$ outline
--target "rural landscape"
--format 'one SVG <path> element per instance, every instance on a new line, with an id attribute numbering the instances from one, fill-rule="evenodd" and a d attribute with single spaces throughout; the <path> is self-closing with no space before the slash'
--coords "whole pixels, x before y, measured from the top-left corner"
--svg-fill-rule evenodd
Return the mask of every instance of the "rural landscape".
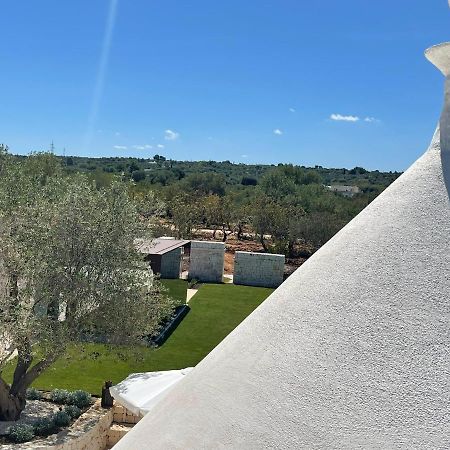
<path id="1" fill-rule="evenodd" d="M 181 369 L 195 366 L 230 332 L 269 296 L 274 288 L 236 285 L 232 283 L 235 252 L 270 253 L 286 257 L 281 276 L 286 278 L 401 174 L 395 173 L 370 172 L 362 168 L 344 169 L 309 168 L 290 165 L 271 166 L 235 164 L 228 162 L 193 162 L 173 161 L 159 155 L 146 159 L 61 157 L 48 152 L 36 152 L 24 157 L 12 155 L 3 144 L 0 157 L 2 271 L 1 332 L 3 345 L 0 372 L 0 420 L 17 420 L 28 402 L 42 401 L 40 391 L 58 397 L 64 392 L 98 396 L 105 381 L 119 382 L 132 373 Z M 223 276 L 218 283 L 206 283 L 181 272 L 168 279 L 154 277 L 148 264 L 134 248 L 136 239 L 150 240 L 162 237 L 211 242 L 224 244 Z M 158 346 L 144 340 L 155 335 L 188 300 L 189 313 L 173 327 L 167 340 Z M 20 440 L 32 435 L 50 434 L 61 427 L 46 418 L 50 423 L 45 430 L 18 427 L 12 439 Z M 332 189 L 343 185 L 342 191 Z"/>
<path id="2" fill-rule="evenodd" d="M 450 449 L 450 306 L 450 71 L 449 0 L 408 2 L 345 0 L 192 1 L 98 0 L 15 2 L 3 2 L 0 90 L 0 450 L 261 450 Z"/>

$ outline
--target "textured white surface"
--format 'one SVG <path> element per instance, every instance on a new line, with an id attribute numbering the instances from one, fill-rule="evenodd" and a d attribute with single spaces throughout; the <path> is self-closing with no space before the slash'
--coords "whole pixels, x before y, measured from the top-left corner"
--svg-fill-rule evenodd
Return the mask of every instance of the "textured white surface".
<path id="1" fill-rule="evenodd" d="M 426 50 L 425 55 L 429 61 L 435 65 L 444 75 L 446 77 L 444 97 L 444 104 L 440 120 L 440 139 L 441 151 L 446 152 L 450 152 L 450 76 L 450 43 L 446 42 L 432 47 Z"/>
<path id="2" fill-rule="evenodd" d="M 450 286 L 450 218 L 449 195 L 445 180 L 449 178 L 450 162 L 440 151 L 438 131 L 430 148 L 416 163 L 299 269 L 165 397 L 116 448 L 121 449 L 232 449 L 399 448 L 450 448 L 450 399 L 449 390 L 450 368 L 449 340 Z"/>
<path id="3" fill-rule="evenodd" d="M 126 379 L 110 388 L 111 394 L 116 401 L 134 414 L 143 416 L 149 412 L 159 401 L 162 393 L 172 388 L 190 372 L 193 368 L 186 368 L 186 369 L 166 371 L 155 372 L 137 373 L 129 375 Z"/>

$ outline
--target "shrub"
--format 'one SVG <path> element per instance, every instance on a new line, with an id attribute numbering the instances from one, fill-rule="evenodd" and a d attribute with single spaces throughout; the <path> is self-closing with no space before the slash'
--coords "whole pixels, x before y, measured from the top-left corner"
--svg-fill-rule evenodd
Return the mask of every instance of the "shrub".
<path id="1" fill-rule="evenodd" d="M 35 436 L 34 431 L 34 426 L 27 424 L 17 424 L 11 426 L 9 430 L 9 434 L 7 435 L 7 439 L 12 442 L 17 443 L 23 443 L 31 440 Z"/>
<path id="2" fill-rule="evenodd" d="M 57 411 L 53 416 L 53 420 L 56 426 L 61 427 L 65 427 L 69 425 L 71 420 L 71 418 L 67 412 L 63 411 Z"/>
<path id="3" fill-rule="evenodd" d="M 77 390 L 70 393 L 69 396 L 67 403 L 71 405 L 75 405 L 79 408 L 84 408 L 90 405 L 91 403 L 91 397 L 89 393 L 85 391 L 79 390 Z"/>
<path id="4" fill-rule="evenodd" d="M 28 388 L 26 392 L 26 399 L 31 400 L 40 400 L 42 397 L 42 395 L 40 391 L 34 388 Z"/>
<path id="5" fill-rule="evenodd" d="M 70 419 L 75 419 L 79 417 L 82 414 L 82 410 L 78 407 L 74 405 L 69 405 L 64 408 L 64 412 L 65 412 L 72 418 Z"/>
<path id="6" fill-rule="evenodd" d="M 136 182 L 138 182 L 143 180 L 146 178 L 146 174 L 145 171 L 141 170 L 135 170 L 137 171 L 133 171 L 131 175 L 133 180 Z"/>
<path id="7" fill-rule="evenodd" d="M 243 177 L 241 181 L 241 184 L 245 186 L 255 186 L 257 185 L 257 181 L 255 178 L 249 177 Z"/>
<path id="8" fill-rule="evenodd" d="M 68 403 L 69 398 L 70 394 L 69 391 L 62 389 L 55 389 L 51 392 L 50 397 L 50 399 L 54 402 L 60 404 L 64 404 Z"/>
<path id="9" fill-rule="evenodd" d="M 189 280 L 188 283 L 188 288 L 190 289 L 194 287 L 195 287 L 196 284 L 198 284 L 198 280 L 194 278 L 194 279 Z"/>
<path id="10" fill-rule="evenodd" d="M 36 420 L 33 424 L 34 432 L 36 436 L 47 436 L 57 432 L 58 427 L 52 417 L 43 417 L 45 418 L 40 418 Z"/>

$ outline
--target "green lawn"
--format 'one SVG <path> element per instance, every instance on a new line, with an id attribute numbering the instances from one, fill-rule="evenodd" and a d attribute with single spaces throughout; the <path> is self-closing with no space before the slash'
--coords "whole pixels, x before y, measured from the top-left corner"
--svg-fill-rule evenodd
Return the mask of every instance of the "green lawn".
<path id="1" fill-rule="evenodd" d="M 65 357 L 58 361 L 35 381 L 35 387 L 47 390 L 55 388 L 82 389 L 98 395 L 104 381 L 110 379 L 115 383 L 120 381 L 131 373 L 175 369 L 194 366 L 201 360 L 219 343 L 273 291 L 272 289 L 230 285 L 229 284 L 213 285 L 205 284 L 189 303 L 191 310 L 182 322 L 162 347 L 157 349 L 117 347 L 114 351 L 108 350 L 104 345 L 90 344 L 83 346 L 72 346 Z"/>
<path id="2" fill-rule="evenodd" d="M 187 281 L 179 279 L 161 279 L 161 284 L 168 289 L 168 294 L 177 301 L 177 304 L 184 304 L 186 301 L 187 289 L 188 285 Z"/>

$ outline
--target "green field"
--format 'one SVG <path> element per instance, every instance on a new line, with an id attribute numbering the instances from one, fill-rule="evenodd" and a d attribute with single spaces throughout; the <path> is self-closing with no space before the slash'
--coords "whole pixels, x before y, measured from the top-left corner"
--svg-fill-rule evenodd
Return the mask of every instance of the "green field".
<path id="1" fill-rule="evenodd" d="M 161 283 L 164 287 L 168 289 L 168 294 L 177 301 L 177 305 L 180 304 L 184 304 L 186 301 L 187 289 L 188 285 L 187 281 L 179 279 L 160 279 Z"/>
<path id="2" fill-rule="evenodd" d="M 205 284 L 188 304 L 192 309 L 163 346 L 157 349 L 118 347 L 112 350 L 98 344 L 75 345 L 70 348 L 66 356 L 59 360 L 36 380 L 34 386 L 41 389 L 50 390 L 54 388 L 83 389 L 98 395 L 105 380 L 111 380 L 116 383 L 127 377 L 130 373 L 184 368 L 194 366 L 201 360 L 219 343 L 272 292 L 272 289 L 248 287 L 223 284 L 219 285 Z"/>

